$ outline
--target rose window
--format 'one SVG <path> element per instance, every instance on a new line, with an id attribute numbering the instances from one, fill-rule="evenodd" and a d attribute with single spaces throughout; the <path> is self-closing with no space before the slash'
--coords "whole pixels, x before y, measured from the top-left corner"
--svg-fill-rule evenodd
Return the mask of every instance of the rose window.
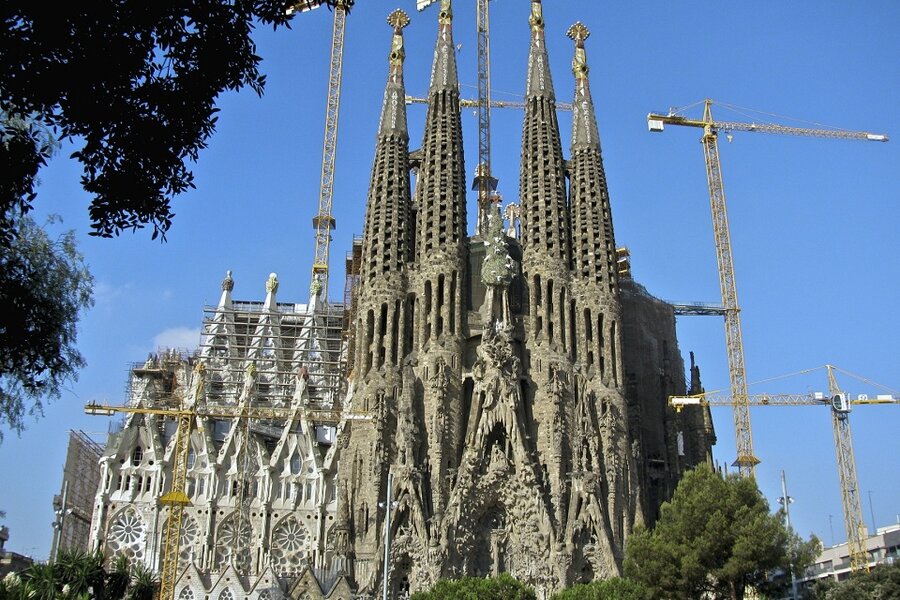
<path id="1" fill-rule="evenodd" d="M 250 547 L 252 536 L 252 528 L 247 520 L 242 520 L 239 528 L 235 518 L 230 518 L 220 526 L 217 538 L 216 551 L 217 564 L 222 568 L 232 562 L 236 568 L 241 571 L 249 570 L 251 559 Z"/>
<path id="2" fill-rule="evenodd" d="M 109 529 L 109 547 L 113 554 L 123 554 L 131 558 L 142 559 L 146 534 L 146 529 L 141 518 L 134 510 L 129 508 L 119 514 L 113 521 Z"/>
<path id="3" fill-rule="evenodd" d="M 187 565 L 192 559 L 194 552 L 194 545 L 198 536 L 199 528 L 196 520 L 192 516 L 185 515 L 182 521 L 181 525 L 179 547 L 179 560 L 182 565 Z"/>
<path id="4" fill-rule="evenodd" d="M 271 554 L 273 565 L 281 571 L 297 571 L 305 561 L 310 547 L 311 535 L 307 528 L 294 517 L 290 517 L 277 526 L 273 534 L 272 550 Z"/>

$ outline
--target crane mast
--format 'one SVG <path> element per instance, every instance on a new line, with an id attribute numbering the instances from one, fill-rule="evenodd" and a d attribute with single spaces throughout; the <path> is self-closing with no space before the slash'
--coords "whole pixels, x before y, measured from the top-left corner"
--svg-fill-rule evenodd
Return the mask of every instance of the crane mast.
<path id="1" fill-rule="evenodd" d="M 331 238 L 331 230 L 335 228 L 336 222 L 332 214 L 336 150 L 341 89 L 344 37 L 348 0 L 338 0 L 333 9 L 334 17 L 325 124 L 320 192 L 317 215 L 313 218 L 313 227 L 315 231 L 315 254 L 312 269 L 311 294 L 316 295 L 320 290 L 323 300 L 327 299 L 329 259 L 329 250 Z"/>
<path id="2" fill-rule="evenodd" d="M 886 135 L 841 130 L 809 129 L 776 125 L 732 122 L 716 122 L 711 113 L 712 100 L 706 99 L 704 103 L 704 111 L 702 120 L 693 120 L 671 113 L 665 115 L 650 113 L 647 118 L 650 131 L 662 132 L 665 124 L 703 128 L 701 142 L 704 152 L 725 324 L 726 347 L 732 396 L 734 400 L 734 422 L 737 457 L 735 463 L 743 476 L 753 476 L 758 459 L 754 453 L 745 368 L 739 305 L 736 286 L 724 188 L 717 141 L 719 131 L 730 131 L 734 130 L 844 139 L 859 139 L 873 141 L 889 141 Z"/>
<path id="3" fill-rule="evenodd" d="M 829 390 L 832 400 L 832 415 L 835 449 L 840 485 L 843 511 L 852 573 L 868 569 L 868 555 L 866 549 L 867 529 L 864 521 L 850 427 L 849 416 L 850 408 L 846 395 L 841 392 L 834 375 L 832 366 L 828 365 Z"/>
<path id="4" fill-rule="evenodd" d="M 169 513 L 163 536 L 163 557 L 160 580 L 159 600 L 173 600 L 178 571 L 181 535 L 181 528 L 185 506 L 189 505 L 190 501 L 185 492 L 188 454 L 193 414 L 188 411 L 180 411 L 175 414 L 178 421 L 173 459 L 173 477 L 170 491 L 159 499 L 161 504 L 169 507 Z"/>
<path id="5" fill-rule="evenodd" d="M 744 476 L 752 476 L 758 460 L 753 451 L 752 434 L 743 348 L 739 305 L 736 286 L 724 188 L 718 150 L 717 131 L 709 124 L 704 130 L 702 141 L 704 151 L 720 282 L 721 293 L 724 310 L 725 334 L 732 394 L 736 401 L 734 408 L 734 421 L 737 458 L 735 462 Z M 703 121 L 712 122 L 710 103 L 706 102 Z"/>
<path id="6" fill-rule="evenodd" d="M 483 234 L 487 232 L 487 217 L 497 183 L 491 172 L 491 128 L 490 124 L 491 102 L 490 61 L 489 0 L 478 0 L 477 5 L 478 96 L 479 161 L 475 181 L 478 193 L 478 217 L 477 232 Z"/>

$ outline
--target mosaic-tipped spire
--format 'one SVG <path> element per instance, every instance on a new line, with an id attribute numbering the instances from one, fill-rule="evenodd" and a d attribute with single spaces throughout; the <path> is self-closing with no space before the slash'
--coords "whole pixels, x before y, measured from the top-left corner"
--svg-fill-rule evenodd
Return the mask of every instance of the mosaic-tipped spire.
<path id="1" fill-rule="evenodd" d="M 403 69 L 405 54 L 403 30 L 411 21 L 406 13 L 398 9 L 390 14 L 386 21 L 394 29 L 389 58 L 389 73 L 385 91 L 367 204 L 361 274 L 364 280 L 372 280 L 386 273 L 401 271 L 409 258 L 410 205 L 411 201 L 408 159 L 408 136 Z"/>
<path id="2" fill-rule="evenodd" d="M 418 205 L 416 235 L 416 260 L 435 259 L 435 251 L 446 250 L 454 260 L 459 256 L 462 242 L 466 237 L 466 197 L 463 147 L 458 80 L 452 31 L 452 10 L 450 0 L 442 0 L 439 15 L 439 28 L 433 60 L 428 112 L 426 117 L 421 164 L 416 190 L 416 200 Z"/>
<path id="3" fill-rule="evenodd" d="M 405 58 L 405 50 L 403 34 L 403 29 L 410 23 L 410 19 L 404 11 L 397 9 L 390 14 L 387 21 L 394 31 L 389 59 L 389 72 L 388 81 L 386 86 L 379 130 L 379 136 L 396 135 L 408 137 L 403 74 L 403 66 Z"/>
<path id="4" fill-rule="evenodd" d="M 594 107 L 590 92 L 587 63 L 584 42 L 590 34 L 587 28 L 579 21 L 569 28 L 567 34 L 575 43 L 575 54 L 572 65 L 575 78 L 575 96 L 573 106 L 573 129 L 570 165 L 570 203 L 572 214 L 573 252 L 573 264 L 576 276 L 592 281 L 603 286 L 609 294 L 617 295 L 617 279 L 615 245 L 608 189 L 601 154 L 600 141 Z"/>
<path id="5" fill-rule="evenodd" d="M 458 93 L 458 77 L 452 33 L 452 26 L 453 14 L 450 0 L 442 0 L 438 19 L 439 25 L 439 33 L 435 51 L 429 95 L 433 95 L 439 91 L 452 90 Z"/>
<path id="6" fill-rule="evenodd" d="M 532 33 L 528 60 L 526 90 L 526 103 L 521 152 L 520 185 L 522 220 L 522 242 L 525 255 L 524 269 L 533 274 L 543 270 L 543 276 L 568 272 L 569 266 L 569 229 L 566 203 L 565 166 L 561 145 L 555 99 L 544 37 L 542 5 L 539 0 L 532 0 L 532 9 L 529 21 Z"/>
<path id="7" fill-rule="evenodd" d="M 575 22 L 566 33 L 575 43 L 575 53 L 572 64 L 572 68 L 576 81 L 575 97 L 573 105 L 573 124 L 572 147 L 593 147 L 600 148 L 600 141 L 593 103 L 591 96 L 588 75 L 589 69 L 584 44 L 585 40 L 590 36 L 590 32 L 586 26 L 580 22 Z"/>
<path id="8" fill-rule="evenodd" d="M 528 61 L 528 70 L 526 88 L 526 97 L 545 97 L 555 101 L 555 95 L 549 69 L 549 62 L 545 43 L 544 24 L 541 0 L 532 0 L 529 22 L 532 30 L 531 43 Z"/>

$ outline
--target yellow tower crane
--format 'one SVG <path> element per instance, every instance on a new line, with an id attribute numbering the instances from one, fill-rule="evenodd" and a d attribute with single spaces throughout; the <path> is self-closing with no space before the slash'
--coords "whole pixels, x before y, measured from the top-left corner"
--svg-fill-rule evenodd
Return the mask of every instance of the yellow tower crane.
<path id="1" fill-rule="evenodd" d="M 811 129 L 771 124 L 763 124 L 714 120 L 711 111 L 713 100 L 705 99 L 702 120 L 690 119 L 671 111 L 667 114 L 650 113 L 647 118 L 650 131 L 661 132 L 666 124 L 699 128 L 703 130 L 701 140 L 704 152 L 725 324 L 726 347 L 732 396 L 734 400 L 734 421 L 737 455 L 735 463 L 743 476 L 752 476 L 759 459 L 754 456 L 739 307 L 736 286 L 723 182 L 717 142 L 719 132 L 743 131 L 814 137 L 887 142 L 888 136 L 881 134 L 831 129 Z"/>
<path id="2" fill-rule="evenodd" d="M 160 505 L 169 507 L 169 515 L 161 540 L 163 549 L 158 600 L 173 600 L 178 573 L 182 523 L 185 508 L 192 503 L 186 493 L 186 480 L 190 435 L 197 418 L 238 419 L 248 421 L 254 419 L 276 420 L 294 418 L 299 414 L 296 407 L 285 408 L 204 404 L 196 405 L 197 400 L 203 395 L 205 383 L 204 370 L 199 367 L 194 373 L 191 383 L 192 395 L 187 401 L 181 400 L 179 407 L 155 408 L 136 406 L 118 406 L 95 403 L 85 404 L 85 412 L 90 415 L 113 416 L 118 413 L 157 415 L 175 420 L 177 424 L 172 460 L 172 475 L 169 490 L 158 498 Z M 299 408 L 300 417 L 319 424 L 337 424 L 344 419 L 349 420 L 370 419 L 370 415 L 347 411 Z"/>
<path id="3" fill-rule="evenodd" d="M 313 219 L 313 227 L 315 231 L 315 251 L 311 279 L 311 294 L 316 295 L 320 294 L 323 301 L 327 299 L 328 287 L 329 253 L 331 238 L 331 231 L 335 228 L 336 222 L 332 214 L 335 164 L 342 77 L 343 52 L 346 17 L 348 10 L 354 5 L 354 0 L 336 0 L 333 4 L 333 29 L 325 121 L 320 191 L 317 215 Z M 306 0 L 301 0 L 288 12 L 304 12 L 319 7 L 321 3 L 311 4 Z"/>
<path id="4" fill-rule="evenodd" d="M 742 398 L 702 394 L 694 396 L 671 396 L 669 401 L 676 411 L 691 405 L 715 406 L 829 406 L 831 410 L 835 449 L 844 518 L 852 573 L 868 569 L 868 558 L 866 548 L 867 530 L 863 517 L 849 418 L 852 405 L 900 404 L 900 399 L 890 395 L 877 395 L 874 399 L 862 394 L 852 399 L 840 389 L 834 374 L 837 367 L 826 365 L 829 387 L 828 395 L 820 393 L 804 394 L 775 394 L 746 395 Z"/>

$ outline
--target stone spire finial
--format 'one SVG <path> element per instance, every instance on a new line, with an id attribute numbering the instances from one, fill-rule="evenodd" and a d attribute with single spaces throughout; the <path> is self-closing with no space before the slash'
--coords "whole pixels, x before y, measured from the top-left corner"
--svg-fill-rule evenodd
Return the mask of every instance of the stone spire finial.
<path id="1" fill-rule="evenodd" d="M 221 309 L 223 308 L 230 309 L 232 305 L 232 300 L 231 293 L 234 287 L 234 281 L 232 277 L 232 271 L 228 269 L 226 276 L 221 285 L 222 293 L 217 307 Z"/>
<path id="2" fill-rule="evenodd" d="M 232 271 L 227 269 L 225 279 L 223 279 L 221 286 L 223 291 L 231 292 L 234 288 L 234 281 L 232 277 Z"/>
<path id="3" fill-rule="evenodd" d="M 573 73 L 577 79 L 586 79 L 589 69 L 587 63 L 584 41 L 590 36 L 590 32 L 586 26 L 579 21 L 572 25 L 567 32 L 567 36 L 575 42 L 576 46 L 575 54 L 572 65 Z"/>
<path id="4" fill-rule="evenodd" d="M 453 15 L 451 3 L 451 0 L 441 0 L 440 10 L 439 15 L 439 24 L 444 25 L 448 25 L 452 23 Z"/>
<path id="5" fill-rule="evenodd" d="M 405 91 L 403 81 L 403 66 L 406 54 L 403 36 L 403 29 L 410 24 L 410 17 L 402 10 L 396 9 L 387 18 L 387 23 L 394 29 L 389 58 L 389 72 L 379 128 L 379 136 L 388 135 L 394 135 L 407 136 L 407 126 L 405 108 Z"/>
<path id="6" fill-rule="evenodd" d="M 268 276 L 266 283 L 266 289 L 267 293 L 274 294 L 278 292 L 279 283 L 277 278 L 277 274 L 273 272 Z"/>
<path id="7" fill-rule="evenodd" d="M 549 60 L 545 41 L 542 5 L 540 0 L 532 0 L 531 13 L 529 20 L 532 32 L 527 68 L 526 89 L 526 97 L 543 97 L 555 102 L 555 96 L 549 66 Z"/>
<path id="8" fill-rule="evenodd" d="M 405 56 L 405 51 L 402 30 L 411 23 L 409 16 L 402 10 L 396 9 L 387 17 L 387 22 L 394 30 L 390 56 L 390 63 L 392 67 L 397 67 L 402 66 Z"/>
<path id="9" fill-rule="evenodd" d="M 532 0 L 531 9 L 531 13 L 529 21 L 533 32 L 544 31 L 544 23 L 541 0 Z"/>
<path id="10" fill-rule="evenodd" d="M 439 18 L 438 38 L 436 44 L 429 91 L 429 95 L 443 91 L 449 91 L 458 94 L 458 79 L 455 53 L 456 51 L 453 43 L 452 26 L 453 15 L 450 0 L 442 0 Z"/>

